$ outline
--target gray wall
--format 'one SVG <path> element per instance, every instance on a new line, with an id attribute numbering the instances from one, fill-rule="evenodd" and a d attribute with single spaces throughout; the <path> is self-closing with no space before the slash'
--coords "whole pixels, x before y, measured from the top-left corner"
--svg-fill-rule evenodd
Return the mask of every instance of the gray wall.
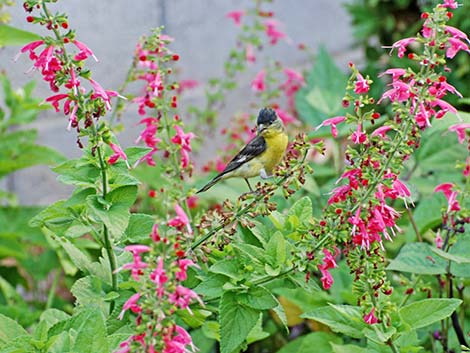
<path id="1" fill-rule="evenodd" d="M 116 89 L 123 81 L 130 63 L 136 41 L 151 28 L 164 25 L 167 33 L 176 39 L 172 47 L 180 56 L 180 77 L 195 79 L 202 82 L 223 72 L 223 64 L 229 49 L 234 46 L 237 27 L 224 16 L 229 10 L 242 9 L 252 0 L 116 0 L 112 1 L 98 0 L 61 0 L 53 7 L 68 14 L 70 27 L 76 29 L 78 39 L 88 45 L 99 59 L 100 63 L 88 62 L 93 71 L 93 77 L 107 89 Z M 350 60 L 359 61 L 359 54 L 351 50 L 352 34 L 348 15 L 342 6 L 343 0 L 277 0 L 270 6 L 278 19 L 284 23 L 286 32 L 297 42 L 303 42 L 315 50 L 320 44 L 324 44 L 342 68 Z M 12 191 L 17 193 L 21 204 L 46 204 L 69 195 L 70 190 L 56 181 L 56 176 L 46 167 L 34 167 L 14 174 L 6 181 L 0 182 L 0 188 L 8 187 Z M 69 157 L 79 156 L 80 152 L 76 146 L 74 133 L 65 131 L 67 123 L 66 117 L 52 111 L 42 114 L 34 125 L 39 131 L 39 143 L 54 147 Z M 40 79 L 38 74 L 23 74 L 31 66 L 25 55 L 15 64 L 11 59 L 18 52 L 18 48 L 9 47 L 0 50 L 0 69 L 6 69 L 10 78 L 18 85 L 33 79 Z M 250 72 L 240 77 L 240 89 L 230 97 L 222 115 L 226 117 L 247 107 L 249 102 L 257 102 L 249 87 L 249 82 L 260 67 L 258 62 Z M 277 58 L 290 67 L 301 69 L 310 66 L 305 55 L 287 44 L 282 43 L 271 49 L 265 54 Z M 128 129 L 120 138 L 124 146 L 131 144 L 138 132 L 134 124 L 140 119 L 132 110 L 124 116 L 124 123 Z M 25 22 L 26 15 L 19 1 L 15 7 L 7 9 L 13 16 L 11 25 L 36 32 L 39 27 Z M 201 104 L 204 100 L 203 88 L 198 88 L 186 94 L 184 103 Z M 36 93 L 38 97 L 44 98 L 50 95 L 46 83 L 38 82 Z M 195 158 L 200 162 L 207 159 L 203 153 Z"/>

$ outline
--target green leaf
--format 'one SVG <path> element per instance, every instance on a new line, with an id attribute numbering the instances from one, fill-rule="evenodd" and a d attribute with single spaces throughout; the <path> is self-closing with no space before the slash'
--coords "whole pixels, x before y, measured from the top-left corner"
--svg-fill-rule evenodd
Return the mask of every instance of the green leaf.
<path id="1" fill-rule="evenodd" d="M 223 275 L 216 274 L 212 274 L 202 280 L 194 289 L 196 293 L 203 295 L 205 299 L 214 298 L 220 297 L 223 292 L 223 287 L 225 283 L 229 281 L 229 278 Z"/>
<path id="2" fill-rule="evenodd" d="M 436 248 L 432 247 L 431 250 L 440 257 L 447 260 L 454 262 L 458 264 L 469 264 L 470 262 L 470 258 L 467 256 L 463 256 L 455 255 L 449 252 L 446 252 L 438 248 Z"/>
<path id="3" fill-rule="evenodd" d="M 259 317 L 259 311 L 248 307 L 237 302 L 237 294 L 232 292 L 225 292 L 221 299 L 219 311 L 220 315 L 219 321 L 220 323 L 220 343 L 221 353 L 232 353 L 242 345 L 257 322 Z"/>
<path id="4" fill-rule="evenodd" d="M 51 328 L 49 333 L 50 337 L 57 336 L 61 336 L 65 333 L 68 333 L 68 340 L 65 336 L 64 339 L 70 341 L 69 352 L 80 352 L 109 353 L 110 351 L 106 337 L 106 329 L 104 319 L 102 313 L 93 306 L 89 306 L 75 314 L 73 317 L 65 321 L 62 321 Z"/>
<path id="5" fill-rule="evenodd" d="M 450 248 L 449 253 L 450 254 L 457 257 L 461 259 L 463 258 L 467 260 L 470 258 L 470 236 L 464 236 L 466 237 L 459 238 L 455 244 Z M 470 264 L 466 263 L 460 263 L 462 264 L 455 263 L 451 263 L 450 271 L 454 276 L 468 278 L 470 277 Z"/>
<path id="6" fill-rule="evenodd" d="M 267 254 L 270 258 L 270 264 L 275 267 L 279 267 L 285 264 L 287 256 L 287 246 L 286 241 L 283 235 L 280 231 L 276 231 L 272 236 L 267 245 L 266 250 Z"/>
<path id="7" fill-rule="evenodd" d="M 14 171 L 41 164 L 48 165 L 56 164 L 64 160 L 64 156 L 53 149 L 45 146 L 41 146 L 30 143 L 23 144 L 14 146 L 16 150 L 3 150 L 0 154 L 0 178 Z"/>
<path id="8" fill-rule="evenodd" d="M 258 287 L 253 287 L 249 289 L 247 293 L 238 293 L 237 299 L 240 303 L 245 305 L 251 308 L 261 310 L 266 310 L 271 309 L 279 305 L 278 301 L 275 298 L 267 289 L 261 286 L 256 286 Z"/>
<path id="9" fill-rule="evenodd" d="M 79 279 L 74 283 L 71 289 L 71 293 L 76 299 L 76 304 L 85 307 L 93 306 L 94 308 L 98 307 L 103 314 L 108 313 L 109 308 L 109 304 L 105 300 L 106 293 L 103 289 L 103 282 L 98 278 L 94 276 L 87 276 Z"/>
<path id="10" fill-rule="evenodd" d="M 435 254 L 432 250 L 430 245 L 423 243 L 407 243 L 402 248 L 396 258 L 391 261 L 386 270 L 390 270 L 420 274 L 429 275 L 442 274 L 446 273 L 447 260 L 446 261 Z"/>
<path id="11" fill-rule="evenodd" d="M 4 315 L 0 314 L 0 346 L 5 344 L 18 337 L 28 335 L 27 331 L 15 321 L 8 317 Z"/>
<path id="12" fill-rule="evenodd" d="M 399 314 L 403 321 L 409 325 L 409 330 L 414 330 L 425 327 L 444 319 L 450 316 L 463 301 L 459 299 L 439 298 L 429 298 L 431 299 L 426 299 L 409 304 L 403 307 L 399 310 Z"/>
<path id="13" fill-rule="evenodd" d="M 347 78 L 343 72 L 335 64 L 333 58 L 329 55 L 324 47 L 320 47 L 315 63 L 307 77 L 307 86 L 302 88 L 297 94 L 295 98 L 296 106 L 302 120 L 312 126 L 316 126 L 320 125 L 322 121 L 335 115 L 344 115 L 345 111 L 341 104 L 347 82 Z"/>
<path id="14" fill-rule="evenodd" d="M 346 305 L 334 305 L 330 304 L 329 306 L 319 308 L 301 315 L 301 317 L 318 321 L 330 327 L 334 332 L 338 332 L 356 338 L 362 338 L 365 336 L 363 330 L 368 326 L 363 320 L 361 313 L 360 308 Z"/>
<path id="15" fill-rule="evenodd" d="M 290 353 L 294 352 L 309 353 L 328 353 L 333 352 L 332 347 L 335 343 L 341 343 L 342 341 L 339 337 L 330 333 L 322 332 L 315 332 L 305 335 L 301 336 L 282 347 L 277 353 Z"/>
<path id="16" fill-rule="evenodd" d="M 90 188 L 97 189 L 97 182 L 100 176 L 100 169 L 95 165 L 86 160 L 82 159 L 74 159 L 72 160 L 68 160 L 63 163 L 52 169 L 55 172 L 59 174 L 58 180 L 66 184 L 73 185 L 84 188 Z"/>
<path id="17" fill-rule="evenodd" d="M 350 344 L 345 345 L 341 345 L 333 343 L 331 343 L 332 351 L 334 353 L 366 353 L 368 352 L 366 348 Z"/>
<path id="18" fill-rule="evenodd" d="M 127 228 L 125 231 L 124 236 L 127 242 L 132 243 L 140 243 L 144 240 L 148 239 L 152 231 L 153 226 L 155 223 L 155 217 L 145 214 L 136 214 L 138 213 L 130 215 L 129 223 Z"/>
<path id="19" fill-rule="evenodd" d="M 239 264 L 236 260 L 223 260 L 217 262 L 208 269 L 211 273 L 224 275 L 228 277 L 232 278 L 236 280 L 240 280 L 243 276 L 239 273 L 240 269 Z"/>
<path id="20" fill-rule="evenodd" d="M 87 197 L 87 203 L 93 213 L 103 222 L 114 237 L 120 238 L 128 226 L 130 215 L 129 209 L 133 204 L 137 196 L 137 186 L 126 186 L 115 189 L 106 196 L 106 200 L 102 200 L 100 196 L 94 195 Z"/>
<path id="21" fill-rule="evenodd" d="M 262 340 L 270 336 L 271 335 L 267 332 L 263 330 L 263 316 L 260 312 L 259 317 L 259 318 L 256 324 L 253 328 L 248 335 L 246 340 L 247 344 L 251 344 L 258 341 Z"/>
<path id="22" fill-rule="evenodd" d="M 27 44 L 34 41 L 41 39 L 41 37 L 34 33 L 26 31 L 4 24 L 0 24 L 0 47 L 8 46 L 23 45 Z"/>

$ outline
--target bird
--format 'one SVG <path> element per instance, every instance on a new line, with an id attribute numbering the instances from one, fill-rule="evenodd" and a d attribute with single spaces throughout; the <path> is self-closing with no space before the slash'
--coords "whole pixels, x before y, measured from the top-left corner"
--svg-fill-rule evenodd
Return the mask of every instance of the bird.
<path id="1" fill-rule="evenodd" d="M 235 156 L 227 165 L 221 173 L 216 176 L 198 191 L 196 193 L 204 192 L 220 181 L 234 177 L 243 177 L 252 193 L 253 191 L 248 179 L 254 177 L 259 176 L 263 179 L 271 178 L 274 168 L 281 162 L 288 145 L 288 135 L 285 126 L 274 109 L 266 107 L 260 110 L 257 119 L 257 134 L 245 147 L 238 152 Z"/>

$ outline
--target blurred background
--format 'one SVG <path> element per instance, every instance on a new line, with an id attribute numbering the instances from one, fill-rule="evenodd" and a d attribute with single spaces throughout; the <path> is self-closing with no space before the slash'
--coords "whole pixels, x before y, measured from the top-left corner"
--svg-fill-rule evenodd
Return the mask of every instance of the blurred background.
<path id="1" fill-rule="evenodd" d="M 76 30 L 77 38 L 88 45 L 99 59 L 98 64 L 91 60 L 87 62 L 93 72 L 93 77 L 107 89 L 117 90 L 125 80 L 137 41 L 141 35 L 148 34 L 151 28 L 165 26 L 164 32 L 176 39 L 171 47 L 179 56 L 179 79 L 196 80 L 199 85 L 183 94 L 181 113 L 189 106 L 202 106 L 206 103 L 205 88 L 210 79 L 224 76 L 224 66 L 231 49 L 237 46 L 236 36 L 240 29 L 225 15 L 231 11 L 242 10 L 253 5 L 254 0 L 149 0 L 81 1 L 61 0 L 52 9 L 68 14 L 70 27 Z M 341 71 L 348 72 L 347 62 L 351 61 L 370 74 L 377 74 L 394 61 L 382 46 L 416 33 L 420 10 L 433 5 L 436 1 L 390 0 L 298 0 L 294 3 L 280 0 L 265 5 L 281 23 L 281 28 L 289 38 L 266 48 L 249 69 L 237 76 L 238 89 L 232 91 L 219 111 L 218 125 L 222 126 L 236 113 L 261 104 L 250 87 L 250 83 L 268 57 L 281 61 L 283 65 L 305 73 L 309 71 L 315 60 L 313 55 L 323 46 Z M 46 166 L 36 166 L 11 173 L 0 181 L 0 188 L 16 194 L 21 205 L 45 205 L 69 195 L 70 190 L 56 180 L 55 174 Z M 80 156 L 73 132 L 66 132 L 67 121 L 63 114 L 45 109 L 30 126 L 38 130 L 38 144 L 46 145 L 56 149 L 68 157 Z M 33 96 L 43 99 L 50 95 L 48 87 L 35 72 L 26 73 L 31 65 L 25 54 L 16 62 L 12 62 L 21 46 L 6 46 L 0 50 L 0 67 L 17 88 L 32 80 L 38 80 Z M 21 1 L 1 0 L 2 14 L 11 26 L 28 31 L 39 31 L 41 27 L 27 22 Z M 133 144 L 141 128 L 136 125 L 140 118 L 134 108 L 123 112 L 121 121 L 126 130 L 119 137 L 124 148 Z M 196 169 L 200 169 L 226 137 L 216 133 L 210 140 L 210 145 L 204 144 L 204 136 L 199 136 L 202 144 L 195 155 Z M 459 55 L 455 61 L 459 69 L 453 82 L 465 97 L 468 90 L 469 68 L 468 58 Z M 470 29 L 469 9 L 463 9 L 457 13 L 458 18 L 454 19 L 464 31 Z M 309 48 L 308 50 L 299 50 L 299 45 Z M 469 105 L 458 108 L 466 109 Z"/>
<path id="2" fill-rule="evenodd" d="M 198 86 L 184 94 L 181 104 L 184 112 L 186 105 L 204 105 L 204 86 L 209 79 L 223 75 L 224 65 L 230 51 L 236 44 L 236 35 L 239 29 L 226 15 L 230 11 L 243 9 L 253 4 L 252 0 L 197 0 L 127 0 L 105 1 L 83 0 L 78 1 L 62 0 L 50 7 L 68 14 L 70 27 L 75 29 L 79 40 L 87 44 L 98 58 L 99 62 L 89 61 L 94 79 L 107 89 L 116 89 L 122 85 L 132 61 L 136 43 L 141 35 L 148 34 L 151 28 L 164 26 L 167 34 L 176 39 L 170 48 L 180 55 L 179 66 L 179 77 L 198 81 Z M 316 0 L 297 1 L 294 6 L 290 2 L 276 1 L 268 6 L 282 24 L 283 29 L 296 43 L 283 42 L 265 51 L 265 55 L 278 58 L 287 66 L 301 70 L 312 65 L 307 55 L 296 48 L 297 43 L 303 43 L 314 50 L 323 44 L 341 67 L 346 71 L 349 59 L 356 61 L 360 54 L 352 49 L 353 39 L 351 21 L 342 1 Z M 47 204 L 70 195 L 69 189 L 57 181 L 54 173 L 45 166 L 36 166 L 10 174 L 0 187 L 17 194 L 20 203 L 30 205 Z M 38 143 L 53 147 L 69 157 L 80 156 L 80 152 L 75 142 L 75 133 L 66 131 L 67 121 L 63 114 L 48 110 L 41 113 L 32 126 L 38 130 Z M 9 78 L 18 87 L 31 80 L 38 80 L 34 95 L 42 99 L 51 95 L 47 84 L 40 81 L 39 75 L 34 72 L 24 74 L 32 65 L 25 54 L 16 63 L 12 60 L 22 46 L 8 46 L 0 50 L 0 69 L 5 70 Z M 248 100 L 257 103 L 254 94 L 250 88 L 250 83 L 254 76 L 261 68 L 263 61 L 260 57 L 249 71 L 238 77 L 240 88 L 229 97 L 219 117 L 226 120 L 238 111 L 246 109 Z M 132 144 L 141 128 L 135 126 L 140 119 L 134 108 L 123 114 L 125 130 L 120 136 L 121 143 L 126 147 Z M 9 25 L 29 31 L 36 31 L 42 27 L 28 23 L 20 0 L 14 6 L 3 9 L 12 16 Z M 200 147 L 201 156 L 196 156 L 196 169 L 216 147 L 212 145 Z M 222 136 L 214 136 L 220 141 Z"/>

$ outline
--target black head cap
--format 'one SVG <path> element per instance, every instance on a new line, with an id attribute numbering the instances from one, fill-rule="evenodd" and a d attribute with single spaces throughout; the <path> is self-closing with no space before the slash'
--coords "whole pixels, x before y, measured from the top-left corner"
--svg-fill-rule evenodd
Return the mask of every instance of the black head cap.
<path id="1" fill-rule="evenodd" d="M 264 125 L 268 125 L 275 121 L 277 119 L 277 115 L 274 109 L 265 107 L 260 110 L 257 120 L 257 125 L 263 124 Z"/>

